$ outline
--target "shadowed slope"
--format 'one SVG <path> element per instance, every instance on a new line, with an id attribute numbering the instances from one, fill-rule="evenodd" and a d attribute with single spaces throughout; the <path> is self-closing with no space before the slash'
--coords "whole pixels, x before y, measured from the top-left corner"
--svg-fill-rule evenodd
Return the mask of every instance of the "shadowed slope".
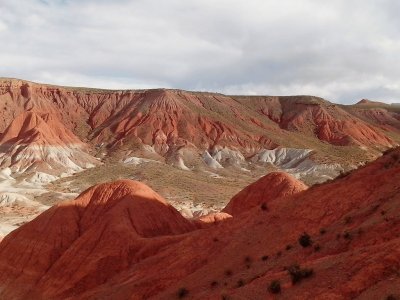
<path id="1" fill-rule="evenodd" d="M 48 210 L 27 225 L 20 227 L 5 238 L 0 245 L 0 294 L 3 299 L 23 298 L 29 295 L 30 299 L 48 297 L 66 290 L 70 293 L 82 292 L 103 282 L 114 274 L 133 265 L 145 257 L 156 252 L 164 244 L 174 242 L 173 237 L 158 241 L 157 237 L 184 233 L 196 228 L 185 219 L 161 197 L 145 185 L 137 182 L 124 180 L 93 187 L 81 194 L 76 200 L 64 202 Z"/>

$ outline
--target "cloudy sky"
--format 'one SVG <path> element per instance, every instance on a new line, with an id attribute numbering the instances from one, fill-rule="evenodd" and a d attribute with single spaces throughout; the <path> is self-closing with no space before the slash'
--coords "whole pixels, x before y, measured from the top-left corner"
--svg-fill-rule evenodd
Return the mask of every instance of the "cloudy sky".
<path id="1" fill-rule="evenodd" d="M 396 0 L 156 0 L 0 0 L 0 77 L 13 77 L 54 84 L 108 88 L 142 88 L 163 87 L 215 91 L 231 94 L 259 94 L 274 95 L 307 94 L 317 95 L 336 102 L 351 103 L 363 98 L 375 99 L 390 102 L 400 102 L 400 1 Z"/>

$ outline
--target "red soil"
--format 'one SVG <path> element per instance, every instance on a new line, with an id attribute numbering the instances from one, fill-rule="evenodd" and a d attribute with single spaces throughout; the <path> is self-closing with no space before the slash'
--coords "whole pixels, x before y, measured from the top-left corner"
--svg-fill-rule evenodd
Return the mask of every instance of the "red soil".
<path id="1" fill-rule="evenodd" d="M 248 186 L 233 197 L 223 211 L 235 217 L 240 214 L 248 211 L 256 206 L 260 207 L 262 205 L 266 211 L 268 208 L 269 202 L 282 197 L 292 195 L 307 189 L 306 185 L 293 177 L 293 176 L 283 172 L 273 172 L 264 176 L 254 183 Z"/>
<path id="2" fill-rule="evenodd" d="M 342 178 L 293 194 L 290 187 L 300 185 L 295 180 L 276 173 L 272 178 L 290 182 L 289 188 L 281 191 L 282 197 L 268 201 L 268 211 L 256 206 L 243 214 L 204 229 L 196 230 L 194 225 L 182 217 L 159 196 L 143 184 L 127 181 L 100 185 L 88 190 L 75 200 L 66 202 L 51 209 L 7 236 L 0 244 L 0 296 L 7 299 L 41 299 L 100 299 L 177 299 L 182 292 L 189 299 L 221 299 L 221 295 L 235 299 L 272 299 L 276 297 L 267 290 L 272 280 L 281 281 L 281 293 L 276 296 L 283 299 L 381 299 L 391 294 L 400 295 L 400 280 L 398 273 L 400 266 L 400 148 Z M 285 268 L 295 263 L 313 270 L 313 275 L 293 284 Z M 313 245 L 303 248 L 297 240 L 305 231 L 310 235 Z M 281 194 L 271 187 L 271 195 Z M 254 190 L 254 195 L 267 196 Z M 253 199 L 243 197 L 246 204 Z M 265 185 L 269 185 L 264 176 Z"/>

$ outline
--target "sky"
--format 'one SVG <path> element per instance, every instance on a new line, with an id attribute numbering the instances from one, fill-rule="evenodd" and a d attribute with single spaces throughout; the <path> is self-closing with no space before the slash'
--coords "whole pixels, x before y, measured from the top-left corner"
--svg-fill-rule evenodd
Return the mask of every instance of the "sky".
<path id="1" fill-rule="evenodd" d="M 227 94 L 270 95 L 296 95 L 301 94 L 316 95 L 337 103 L 353 103 L 365 98 L 387 102 L 400 102 L 400 1 L 395 0 L 141 0 L 0 0 L 0 77 L 11 77 L 52 84 L 117 89 L 153 88 L 158 87 L 220 92 Z"/>

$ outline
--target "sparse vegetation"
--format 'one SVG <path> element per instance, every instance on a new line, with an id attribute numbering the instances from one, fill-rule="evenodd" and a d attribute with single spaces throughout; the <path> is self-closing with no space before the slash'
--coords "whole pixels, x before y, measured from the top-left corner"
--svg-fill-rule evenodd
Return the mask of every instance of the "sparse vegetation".
<path id="1" fill-rule="evenodd" d="M 266 211 L 268 210 L 268 207 L 266 203 L 264 203 L 266 202 L 262 203 L 260 207 L 261 207 L 261 210 Z"/>
<path id="2" fill-rule="evenodd" d="M 292 245 L 288 244 L 286 247 L 287 252 L 288 251 L 292 249 Z"/>
<path id="3" fill-rule="evenodd" d="M 233 272 L 230 270 L 225 270 L 225 272 L 224 272 L 227 277 L 228 277 L 232 276 Z"/>
<path id="4" fill-rule="evenodd" d="M 237 287 L 241 287 L 244 286 L 245 283 L 244 280 L 240 279 L 239 281 L 238 279 L 237 286 Z"/>
<path id="5" fill-rule="evenodd" d="M 386 300 L 398 300 L 399 298 L 392 294 L 390 296 L 389 294 L 386 298 Z"/>
<path id="6" fill-rule="evenodd" d="M 345 231 L 343 235 L 344 238 L 348 240 L 352 239 L 352 238 L 351 234 L 347 231 Z"/>
<path id="7" fill-rule="evenodd" d="M 305 232 L 299 237 L 298 241 L 300 245 L 304 248 L 311 246 L 313 242 L 312 241 L 311 236 Z"/>
<path id="8" fill-rule="evenodd" d="M 321 235 L 324 235 L 326 233 L 326 229 L 325 228 L 321 228 L 320 231 L 319 231 Z"/>
<path id="9" fill-rule="evenodd" d="M 397 153 L 393 153 L 392 152 L 391 157 L 394 161 L 398 161 L 400 159 L 400 155 Z"/>
<path id="10" fill-rule="evenodd" d="M 212 281 L 210 285 L 212 286 L 210 287 L 214 287 L 218 286 L 218 282 L 216 281 Z"/>
<path id="11" fill-rule="evenodd" d="M 274 293 L 272 294 L 277 294 L 281 292 L 281 285 L 279 280 L 273 280 L 270 284 L 268 288 L 269 292 Z"/>
<path id="12" fill-rule="evenodd" d="M 267 261 L 269 257 L 267 256 L 269 255 L 265 255 L 261 257 L 262 262 L 263 261 Z"/>
<path id="13" fill-rule="evenodd" d="M 189 291 L 185 288 L 180 288 L 178 291 L 178 298 L 181 298 L 179 299 L 186 297 L 188 295 Z"/>
<path id="14" fill-rule="evenodd" d="M 294 264 L 287 268 L 287 270 L 289 273 L 293 285 L 298 283 L 303 279 L 311 277 L 314 273 L 313 269 L 309 268 L 299 268 L 301 267 L 297 264 Z"/>
<path id="15" fill-rule="evenodd" d="M 315 252 L 319 252 L 321 250 L 321 246 L 319 244 L 315 244 L 317 245 L 314 245 L 314 250 Z"/>

